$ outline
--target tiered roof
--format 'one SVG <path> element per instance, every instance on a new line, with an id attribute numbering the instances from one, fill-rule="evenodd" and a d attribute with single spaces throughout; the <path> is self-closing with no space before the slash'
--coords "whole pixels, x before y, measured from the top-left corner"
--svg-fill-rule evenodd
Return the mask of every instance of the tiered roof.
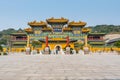
<path id="1" fill-rule="evenodd" d="M 90 29 L 88 28 L 82 28 L 82 32 L 85 33 L 90 32 Z"/>
<path id="2" fill-rule="evenodd" d="M 103 36 L 106 34 L 104 33 L 100 33 L 94 32 L 96 33 L 90 33 L 87 35 L 96 36 L 94 35 L 99 36 L 99 35 Z"/>
<path id="3" fill-rule="evenodd" d="M 30 27 L 35 27 L 33 26 L 38 27 L 46 27 L 47 26 L 46 22 L 41 21 L 39 22 L 34 21 L 32 22 L 28 22 L 28 25 L 32 26 Z"/>
<path id="4" fill-rule="evenodd" d="M 70 27 L 82 27 L 83 28 L 86 24 L 86 22 L 80 22 L 82 21 L 76 22 L 73 21 L 68 23 L 69 20 L 65 18 L 61 17 L 62 18 L 57 18 L 51 17 L 53 18 L 46 19 L 46 22 L 41 21 L 39 22 L 34 21 L 32 22 L 28 22 L 28 26 L 29 25 L 32 27 L 42 27 L 41 31 L 42 30 L 45 31 L 49 30 L 50 31 L 53 29 L 49 27 L 48 27 L 47 23 L 50 24 L 68 24 L 66 28 L 65 26 L 63 29 L 63 31 L 70 31 L 73 29 Z M 30 32 L 34 31 L 30 28 L 25 29 L 26 32 Z M 81 31 L 85 32 L 89 32 L 89 30 L 84 29 Z M 58 26 L 58 28 L 59 28 L 59 27 Z"/>
<path id="5" fill-rule="evenodd" d="M 55 18 L 53 17 L 45 20 L 49 23 L 68 23 L 69 20 L 62 17 L 60 18 Z"/>
<path id="6" fill-rule="evenodd" d="M 12 35 L 26 35 L 26 33 L 21 29 L 17 30 L 19 31 L 9 34 Z"/>
<path id="7" fill-rule="evenodd" d="M 28 32 L 33 32 L 32 28 L 26 28 L 25 31 Z"/>
<path id="8" fill-rule="evenodd" d="M 84 27 L 86 24 L 86 22 L 80 22 L 82 21 L 76 22 L 73 21 L 68 24 L 69 27 Z"/>
<path id="9" fill-rule="evenodd" d="M 105 42 L 103 41 L 99 41 L 101 42 L 89 42 L 89 44 L 105 44 Z"/>

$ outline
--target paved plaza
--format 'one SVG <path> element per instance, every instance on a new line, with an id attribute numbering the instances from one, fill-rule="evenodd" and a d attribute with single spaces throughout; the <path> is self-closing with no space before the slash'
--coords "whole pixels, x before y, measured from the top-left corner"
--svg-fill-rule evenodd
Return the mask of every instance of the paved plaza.
<path id="1" fill-rule="evenodd" d="M 118 55 L 28 55 L 18 54 L 16 55 L 0 56 L 0 80 L 87 80 L 99 80 L 103 79 L 112 80 L 120 80 L 120 56 Z"/>

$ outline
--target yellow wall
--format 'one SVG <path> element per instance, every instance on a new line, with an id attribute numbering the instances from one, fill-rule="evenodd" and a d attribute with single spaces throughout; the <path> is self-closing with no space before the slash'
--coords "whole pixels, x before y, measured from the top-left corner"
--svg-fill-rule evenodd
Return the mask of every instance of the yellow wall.
<path id="1" fill-rule="evenodd" d="M 111 51 L 111 48 L 109 47 L 104 47 L 106 48 L 102 47 L 98 48 L 99 47 L 93 47 L 89 49 L 91 50 L 90 51 L 94 52 L 99 51 L 103 51 L 107 52 Z M 120 48 L 113 47 L 112 50 L 116 51 L 120 51 Z"/>
<path id="2" fill-rule="evenodd" d="M 98 48 L 99 47 L 90 47 L 90 51 L 94 52 L 99 51 L 105 51 L 106 52 L 111 51 L 111 48 L 107 48 L 106 46 L 106 48 L 102 47 Z M 65 48 L 66 44 L 64 43 L 59 44 L 53 43 L 49 43 L 50 48 L 51 50 L 55 49 L 56 46 L 59 46 L 63 48 L 61 49 Z M 11 48 L 11 52 L 20 52 L 25 51 L 25 48 Z M 44 49 L 46 45 L 44 42 L 41 48 L 34 48 L 36 49 L 40 51 L 40 50 L 44 50 Z M 112 50 L 116 51 L 120 51 L 120 48 L 113 47 Z M 71 48 L 75 49 L 74 48 L 74 43 L 70 43 Z M 3 48 L 3 52 L 6 52 L 7 50 L 7 48 Z M 33 50 L 33 47 L 31 47 L 31 50 Z M 10 51 L 10 50 L 9 49 L 9 51 Z"/>
<path id="3" fill-rule="evenodd" d="M 11 52 L 20 52 L 25 51 L 25 48 L 11 48 Z"/>
<path id="4" fill-rule="evenodd" d="M 66 43 L 48 43 L 49 46 L 51 50 L 55 49 L 56 46 L 60 46 L 62 49 L 66 47 Z M 46 44 L 44 42 L 41 49 L 42 51 L 46 46 Z M 70 47 L 74 49 L 74 43 L 69 43 L 69 45 L 72 46 Z"/>
<path id="5" fill-rule="evenodd" d="M 6 52 L 7 50 L 7 48 L 3 48 L 3 52 Z"/>

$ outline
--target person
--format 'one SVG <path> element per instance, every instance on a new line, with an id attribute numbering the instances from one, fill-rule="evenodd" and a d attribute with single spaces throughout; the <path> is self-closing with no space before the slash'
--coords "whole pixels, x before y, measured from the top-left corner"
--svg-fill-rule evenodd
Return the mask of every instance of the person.
<path id="1" fill-rule="evenodd" d="M 84 54 L 89 54 L 89 48 L 88 47 L 84 47 L 83 51 L 84 49 Z"/>
<path id="2" fill-rule="evenodd" d="M 57 46 L 56 49 L 56 54 L 60 54 L 60 46 Z"/>
<path id="3" fill-rule="evenodd" d="M 56 49 L 56 54 L 58 54 L 58 49 Z"/>
<path id="4" fill-rule="evenodd" d="M 66 47 L 66 54 L 70 54 L 71 52 L 70 51 L 70 47 Z"/>
<path id="5" fill-rule="evenodd" d="M 30 48 L 28 47 L 26 47 L 26 54 L 29 55 L 30 53 Z"/>

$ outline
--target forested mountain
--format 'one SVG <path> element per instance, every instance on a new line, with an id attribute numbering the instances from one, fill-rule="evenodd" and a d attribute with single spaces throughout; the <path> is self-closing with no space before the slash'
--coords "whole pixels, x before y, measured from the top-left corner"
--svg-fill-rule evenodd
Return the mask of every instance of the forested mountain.
<path id="1" fill-rule="evenodd" d="M 0 31 L 0 37 L 2 37 L 4 35 L 9 35 L 11 33 L 16 32 L 16 30 L 12 28 L 11 28 L 4 30 Z"/>
<path id="2" fill-rule="evenodd" d="M 9 34 L 17 31 L 18 30 L 12 29 L 14 28 L 10 28 L 5 30 L 0 31 L 0 46 L 1 44 L 6 45 L 7 43 L 8 38 L 9 40 Z"/>
<path id="3" fill-rule="evenodd" d="M 91 26 L 92 32 L 99 32 L 108 33 L 106 34 L 111 33 L 120 33 L 120 25 L 97 25 L 95 26 Z"/>

